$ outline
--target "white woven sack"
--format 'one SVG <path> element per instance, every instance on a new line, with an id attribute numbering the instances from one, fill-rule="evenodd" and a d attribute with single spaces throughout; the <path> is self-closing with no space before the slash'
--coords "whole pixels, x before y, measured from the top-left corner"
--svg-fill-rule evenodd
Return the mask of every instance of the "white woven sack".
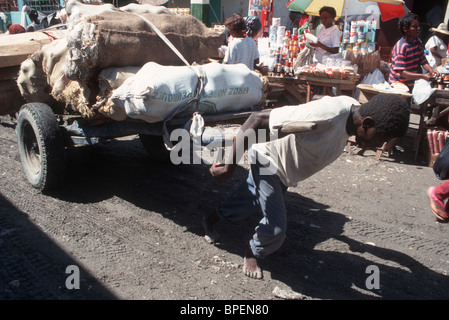
<path id="1" fill-rule="evenodd" d="M 182 109 L 194 96 L 199 80 L 194 68 L 201 68 L 205 76 L 204 89 L 197 105 L 190 105 L 181 113 L 190 116 L 195 112 L 203 114 L 209 114 L 249 110 L 261 101 L 263 93 L 262 91 L 263 83 L 261 78 L 243 64 L 229 65 L 214 63 L 192 66 L 164 66 L 150 61 L 142 67 L 135 75 L 127 79 L 120 87 L 113 91 L 111 99 L 114 104 L 124 109 L 128 117 L 142 120 L 153 123 L 165 120 L 177 108 Z"/>

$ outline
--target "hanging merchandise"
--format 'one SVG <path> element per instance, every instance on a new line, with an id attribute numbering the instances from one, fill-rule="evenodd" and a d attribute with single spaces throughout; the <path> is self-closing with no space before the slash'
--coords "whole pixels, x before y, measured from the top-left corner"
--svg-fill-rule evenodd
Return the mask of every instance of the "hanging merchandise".
<path id="1" fill-rule="evenodd" d="M 286 27 L 284 26 L 278 26 L 277 31 L 277 39 L 276 43 L 282 45 L 284 36 L 285 34 Z"/>

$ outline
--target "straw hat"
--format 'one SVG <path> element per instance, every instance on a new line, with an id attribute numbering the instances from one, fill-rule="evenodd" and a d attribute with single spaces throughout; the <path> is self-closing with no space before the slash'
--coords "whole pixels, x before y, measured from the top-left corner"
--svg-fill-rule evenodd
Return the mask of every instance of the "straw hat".
<path id="1" fill-rule="evenodd" d="M 433 32 L 437 32 L 445 35 L 449 35 L 449 30 L 448 32 L 447 27 L 445 23 L 440 23 L 438 27 L 436 28 L 430 28 L 430 31 Z"/>

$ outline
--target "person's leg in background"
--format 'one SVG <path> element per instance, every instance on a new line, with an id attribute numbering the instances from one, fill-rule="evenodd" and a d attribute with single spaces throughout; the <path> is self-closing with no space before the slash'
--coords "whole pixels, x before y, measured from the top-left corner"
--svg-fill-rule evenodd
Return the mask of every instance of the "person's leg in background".
<path id="1" fill-rule="evenodd" d="M 445 221 L 445 222 L 449 221 L 449 204 L 446 200 L 449 198 L 449 180 L 437 186 L 431 187 L 428 189 L 427 193 L 429 197 L 430 202 L 430 206 L 437 219 L 441 221 Z M 447 203 L 445 205 L 445 200 Z"/>

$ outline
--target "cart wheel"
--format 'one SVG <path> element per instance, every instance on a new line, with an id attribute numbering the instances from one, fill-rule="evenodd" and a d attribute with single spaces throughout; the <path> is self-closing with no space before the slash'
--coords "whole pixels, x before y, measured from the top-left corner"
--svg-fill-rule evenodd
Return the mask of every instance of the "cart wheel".
<path id="1" fill-rule="evenodd" d="M 44 192 L 48 191 L 58 184 L 62 180 L 65 170 L 63 137 L 58 125 L 55 115 L 48 105 L 41 103 L 27 103 L 20 110 L 17 122 L 16 131 L 18 138 L 19 153 L 22 165 L 27 178 L 32 186 Z"/>
<path id="2" fill-rule="evenodd" d="M 139 137 L 142 144 L 151 157 L 151 160 L 156 163 L 166 163 L 170 161 L 170 151 L 166 149 L 162 136 L 143 134 L 139 134 Z"/>

